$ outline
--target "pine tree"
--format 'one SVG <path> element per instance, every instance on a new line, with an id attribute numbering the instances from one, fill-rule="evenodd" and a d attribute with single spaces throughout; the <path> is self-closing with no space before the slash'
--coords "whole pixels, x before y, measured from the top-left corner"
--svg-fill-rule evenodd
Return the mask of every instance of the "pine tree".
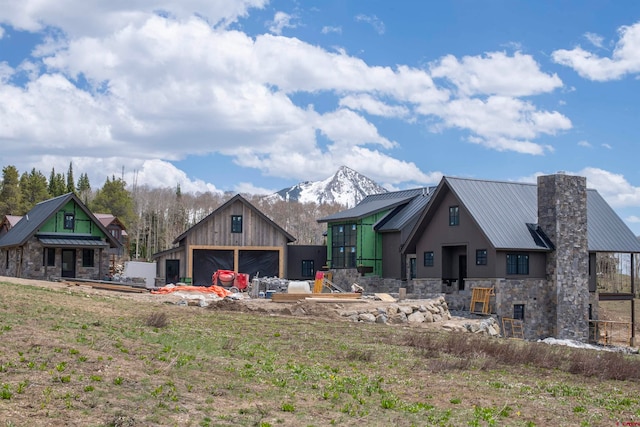
<path id="1" fill-rule="evenodd" d="M 83 173 L 78 180 L 77 187 L 77 192 L 79 196 L 85 205 L 88 205 L 89 201 L 89 197 L 91 196 L 91 187 L 87 173 Z"/>
<path id="2" fill-rule="evenodd" d="M 28 211 L 38 203 L 48 199 L 49 195 L 47 187 L 47 179 L 41 172 L 33 168 L 31 172 L 27 174 L 26 172 L 21 175 L 19 188 L 21 193 L 24 211 Z"/>
<path id="3" fill-rule="evenodd" d="M 126 188 L 126 183 L 121 179 L 116 179 L 114 175 L 111 180 L 107 178 L 105 184 L 101 189 L 96 191 L 95 197 L 90 204 L 91 212 L 102 213 L 109 213 L 117 217 L 125 226 L 133 221 L 134 217 L 133 200 L 131 193 Z"/>
<path id="4" fill-rule="evenodd" d="M 19 174 L 17 169 L 15 166 L 9 165 L 2 169 L 3 174 L 0 192 L 0 215 L 21 215 L 25 213 L 22 204 L 22 198 L 19 187 Z"/>
<path id="5" fill-rule="evenodd" d="M 66 183 L 67 190 L 66 188 L 66 193 L 73 193 L 77 194 L 75 184 L 72 165 L 72 162 L 70 162 L 68 172 L 66 178 Z"/>
<path id="6" fill-rule="evenodd" d="M 48 190 L 51 197 L 57 197 L 61 195 L 66 194 L 67 186 L 66 188 L 65 178 L 63 174 L 55 172 L 55 168 L 52 168 L 49 180 L 48 186 Z"/>

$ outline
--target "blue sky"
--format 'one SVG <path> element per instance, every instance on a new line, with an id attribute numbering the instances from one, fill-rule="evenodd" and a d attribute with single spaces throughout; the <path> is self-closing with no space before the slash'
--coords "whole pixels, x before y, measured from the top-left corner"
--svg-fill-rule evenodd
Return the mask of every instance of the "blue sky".
<path id="1" fill-rule="evenodd" d="M 637 148 L 640 82 L 640 2 L 629 0 L 607 1 L 447 1 L 441 2 L 348 0 L 296 1 L 275 0 L 92 1 L 0 0 L 0 166 L 14 165 L 22 172 L 32 169 L 66 171 L 71 161 L 76 175 L 87 172 L 94 187 L 100 187 L 107 176 L 122 176 L 131 184 L 174 187 L 179 183 L 184 192 L 221 191 L 269 193 L 302 181 L 325 179 L 345 164 L 392 190 L 434 184 L 444 175 L 485 179 L 534 182 L 537 175 L 562 171 L 587 177 L 588 187 L 597 188 L 636 234 L 640 234 L 640 173 Z"/>

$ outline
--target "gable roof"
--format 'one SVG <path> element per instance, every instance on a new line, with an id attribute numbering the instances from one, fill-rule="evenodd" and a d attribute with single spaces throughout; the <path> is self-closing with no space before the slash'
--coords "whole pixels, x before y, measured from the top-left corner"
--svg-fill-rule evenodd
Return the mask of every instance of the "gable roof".
<path id="1" fill-rule="evenodd" d="M 423 194 L 430 195 L 431 193 L 428 188 L 413 189 L 369 195 L 354 207 L 328 216 L 317 220 L 318 223 L 327 222 L 349 221 L 361 219 L 386 210 L 393 210 L 407 205 L 418 196 Z M 395 227 L 399 226 L 399 222 L 391 225 Z M 399 211 L 395 211 L 394 217 L 398 215 Z M 406 216 L 402 218 L 406 221 Z"/>
<path id="2" fill-rule="evenodd" d="M 94 213 L 94 215 L 106 229 L 109 225 L 113 224 L 117 226 L 122 229 L 122 235 L 125 236 L 127 235 L 126 228 L 122 222 L 119 218 L 111 214 L 99 213 Z"/>
<path id="3" fill-rule="evenodd" d="M 11 228 L 5 235 L 0 238 L 0 247 L 21 246 L 25 244 L 29 239 L 37 233 L 39 229 L 63 207 L 72 199 L 83 211 L 101 230 L 105 235 L 109 243 L 113 247 L 117 247 L 121 246 L 120 244 L 95 217 L 74 193 L 68 193 L 39 203 L 38 203 Z M 69 237 L 73 236 L 70 233 Z"/>
<path id="4" fill-rule="evenodd" d="M 5 215 L 3 222 L 4 224 L 4 222 L 8 223 L 10 228 L 16 225 L 22 218 L 22 216 L 12 215 Z"/>
<path id="5" fill-rule="evenodd" d="M 197 223 L 185 231 L 180 235 L 174 239 L 173 244 L 177 244 L 182 240 L 196 228 L 200 226 L 231 205 L 237 201 L 242 203 L 279 231 L 284 234 L 288 242 L 292 242 L 296 240 L 294 237 L 259 210 L 243 197 L 239 193 L 213 211 L 208 215 Z"/>
<path id="6" fill-rule="evenodd" d="M 427 226 L 427 219 L 437 207 L 447 191 L 451 191 L 468 212 L 479 228 L 495 249 L 552 250 L 543 235 L 536 231 L 538 202 L 537 185 L 524 183 L 492 181 L 449 177 L 443 177 L 427 207 L 423 212 L 410 234 L 405 252 L 411 248 Z M 640 252 L 640 243 L 633 233 L 599 194 L 596 190 L 587 189 L 587 220 L 588 250 L 594 252 Z"/>

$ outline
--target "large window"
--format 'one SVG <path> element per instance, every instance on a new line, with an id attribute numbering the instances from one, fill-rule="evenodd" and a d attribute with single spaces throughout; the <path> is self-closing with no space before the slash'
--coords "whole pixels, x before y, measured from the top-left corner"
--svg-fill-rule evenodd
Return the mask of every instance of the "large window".
<path id="1" fill-rule="evenodd" d="M 478 249 L 480 250 L 476 250 L 476 265 L 487 265 L 487 250 L 485 249 Z"/>
<path id="2" fill-rule="evenodd" d="M 434 252 L 432 251 L 428 251 L 424 252 L 424 266 L 427 267 L 433 267 L 434 265 Z"/>
<path id="3" fill-rule="evenodd" d="M 449 225 L 451 226 L 455 226 L 459 225 L 459 207 L 457 206 L 453 206 L 449 207 Z"/>
<path id="4" fill-rule="evenodd" d="M 314 268 L 314 261 L 312 260 L 302 260 L 302 269 L 301 273 L 302 277 L 314 277 L 315 273 Z"/>
<path id="5" fill-rule="evenodd" d="M 507 255 L 507 275 L 529 275 L 529 254 L 516 254 L 512 253 Z"/>
<path id="6" fill-rule="evenodd" d="M 232 215 L 231 218 L 231 232 L 234 233 L 242 233 L 243 223 L 242 225 L 243 221 L 242 215 Z"/>
<path id="7" fill-rule="evenodd" d="M 64 216 L 64 229 L 72 230 L 74 229 L 75 215 L 72 213 L 65 213 Z"/>
<path id="8" fill-rule="evenodd" d="M 333 268 L 356 268 L 357 225 L 354 223 L 348 223 L 346 224 L 335 224 L 331 227 L 332 239 L 332 258 L 331 260 Z"/>
<path id="9" fill-rule="evenodd" d="M 43 258 L 42 265 L 45 266 L 55 266 L 55 248 L 43 248 Z"/>
<path id="10" fill-rule="evenodd" d="M 85 267 L 94 267 L 94 255 L 95 257 L 94 249 L 83 249 L 82 252 L 82 266 Z"/>

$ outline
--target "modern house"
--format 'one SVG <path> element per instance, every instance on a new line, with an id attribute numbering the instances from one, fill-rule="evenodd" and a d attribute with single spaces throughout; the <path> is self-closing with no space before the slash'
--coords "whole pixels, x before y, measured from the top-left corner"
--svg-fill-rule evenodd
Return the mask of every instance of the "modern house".
<path id="1" fill-rule="evenodd" d="M 257 276 L 283 278 L 291 271 L 301 278 L 306 277 L 313 279 L 316 269 L 324 265 L 326 258 L 323 254 L 304 246 L 288 245 L 296 239 L 240 195 L 236 195 L 179 236 L 173 242 L 177 247 L 154 254 L 153 258 L 157 264 L 157 280 L 161 284 L 183 281 L 199 286 L 210 286 L 212 274 L 219 269 L 249 274 L 250 278 Z M 298 254 L 292 257 L 299 265 L 299 269 L 292 265 L 288 265 L 289 256 Z"/>
<path id="2" fill-rule="evenodd" d="M 416 278 L 411 281 L 412 291 L 427 294 L 445 292 L 448 301 L 464 300 L 469 308 L 472 288 L 491 288 L 495 294 L 495 313 L 500 317 L 524 320 L 524 334 L 526 338 L 541 338 L 549 336 L 587 341 L 590 319 L 595 318 L 598 302 L 596 268 L 596 254 L 600 252 L 630 254 L 632 267 L 635 254 L 640 253 L 640 242 L 596 190 L 587 189 L 585 177 L 557 174 L 538 177 L 537 184 L 490 181 L 444 177 L 432 195 L 427 206 L 421 213 L 402 248 L 402 253 L 407 257 L 417 256 Z"/>
<path id="3" fill-rule="evenodd" d="M 365 275 L 402 280 L 415 277 L 415 257 L 406 258 L 400 250 L 421 213 L 430 199 L 435 187 L 430 187 L 369 195 L 354 207 L 320 219 L 317 221 L 327 223 L 327 262 L 338 281 L 342 272 L 354 269 Z"/>
<path id="4" fill-rule="evenodd" d="M 87 208 L 74 193 L 68 193 L 37 204 L 5 233 L 0 238 L 0 275 L 33 279 L 53 280 L 62 277 L 92 279 L 102 279 L 108 272 L 109 260 L 108 255 L 110 248 L 119 248 L 120 244 Z"/>

